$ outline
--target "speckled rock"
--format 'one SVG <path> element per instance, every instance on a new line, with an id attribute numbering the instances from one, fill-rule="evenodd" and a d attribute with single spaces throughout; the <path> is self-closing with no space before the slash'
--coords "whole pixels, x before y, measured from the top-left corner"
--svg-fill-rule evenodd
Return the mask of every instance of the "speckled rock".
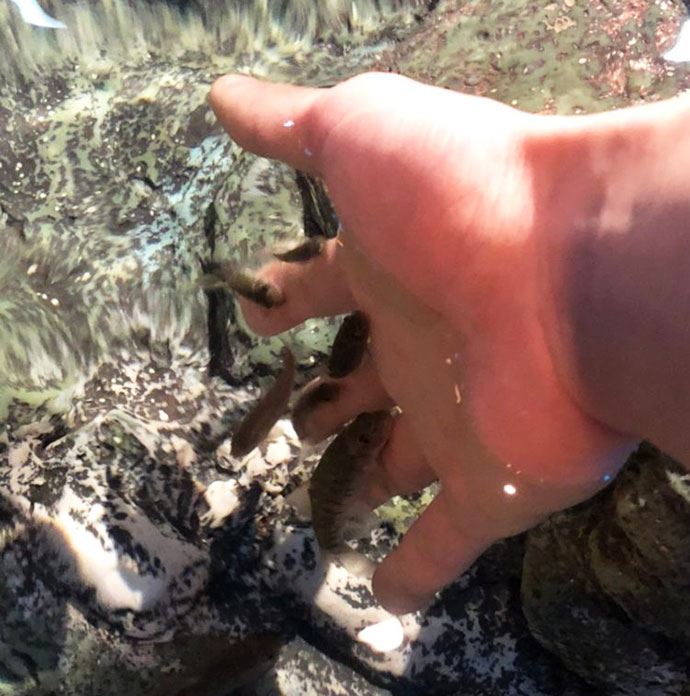
<path id="1" fill-rule="evenodd" d="M 688 498 L 688 475 L 674 462 L 649 446 L 643 446 L 633 457 L 614 484 L 592 502 L 555 516 L 528 535 L 522 583 L 523 606 L 532 634 L 586 680 L 604 689 L 606 693 L 636 696 L 680 695 L 690 679 L 690 661 L 688 657 L 688 589 L 690 582 L 687 547 L 690 530 L 690 504 Z"/>
<path id="2" fill-rule="evenodd" d="M 263 676 L 252 684 L 251 689 L 237 692 L 237 696 L 389 696 L 390 692 L 376 687 L 363 677 L 341 663 L 331 659 L 298 636 L 281 650 L 274 666 Z"/>
<path id="3" fill-rule="evenodd" d="M 354 73 L 376 46 L 416 28 L 415 3 L 390 2 L 371 5 L 293 3 L 212 3 L 180 9 L 164 3 L 52 3 L 50 10 L 69 27 L 60 33 L 23 25 L 13 3 L 0 2 L 0 222 L 2 226 L 0 272 L 0 456 L 0 692 L 10 694 L 92 694 L 207 693 L 227 662 L 237 674 L 223 674 L 229 690 L 295 633 L 288 610 L 261 592 L 261 538 L 296 467 L 297 442 L 279 426 L 264 447 L 241 460 L 232 459 L 227 443 L 209 447 L 236 424 L 274 368 L 282 341 L 289 342 L 306 377 L 313 362 L 322 358 L 333 334 L 329 321 L 313 321 L 277 339 L 259 339 L 246 331 L 229 296 L 200 290 L 201 260 L 228 257 L 255 265 L 268 244 L 301 236 L 302 210 L 292 170 L 239 151 L 216 124 L 205 101 L 212 78 L 233 69 L 320 84 Z"/>
<path id="4" fill-rule="evenodd" d="M 352 575 L 340 564 L 323 565 L 311 527 L 288 517 L 274 525 L 272 541 L 263 556 L 266 568 L 261 577 L 273 594 L 282 595 L 300 618 L 299 633 L 327 655 L 354 668 L 378 686 L 397 694 L 431 693 L 435 694 L 549 696 L 582 696 L 593 692 L 543 650 L 530 634 L 520 608 L 519 582 L 523 551 L 521 538 L 498 543 L 455 583 L 448 587 L 426 611 L 401 617 L 402 641 L 399 647 L 379 654 L 357 640 L 358 634 L 364 627 L 391 619 L 374 601 L 369 580 Z M 399 535 L 391 523 L 385 523 L 356 548 L 377 560 L 397 543 Z"/>
<path id="5" fill-rule="evenodd" d="M 607 0 L 543 2 L 502 0 L 468 0 L 464 2 L 442 2 L 432 20 L 407 40 L 385 50 L 376 65 L 380 69 L 401 72 L 415 78 L 466 93 L 488 96 L 527 111 L 568 114 L 599 111 L 669 97 L 690 88 L 690 72 L 687 64 L 666 63 L 662 56 L 674 43 L 680 24 L 688 13 L 681 0 Z"/>

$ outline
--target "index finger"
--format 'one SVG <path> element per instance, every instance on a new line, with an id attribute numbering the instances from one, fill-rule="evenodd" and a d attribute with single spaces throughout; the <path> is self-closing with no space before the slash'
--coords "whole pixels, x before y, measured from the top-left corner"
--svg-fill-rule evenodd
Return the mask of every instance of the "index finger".
<path id="1" fill-rule="evenodd" d="M 327 90 L 262 81 L 248 76 L 236 74 L 223 76 L 213 83 L 209 96 L 209 102 L 220 122 L 234 140 L 242 147 L 258 155 L 283 161 L 294 168 L 320 176 L 319 156 L 323 135 L 314 118 L 312 108 Z"/>

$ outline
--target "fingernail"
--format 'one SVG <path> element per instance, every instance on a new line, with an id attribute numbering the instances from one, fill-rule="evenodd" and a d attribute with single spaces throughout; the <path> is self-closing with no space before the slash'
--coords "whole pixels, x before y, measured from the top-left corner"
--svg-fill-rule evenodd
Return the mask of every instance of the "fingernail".
<path id="1" fill-rule="evenodd" d="M 212 107 L 219 97 L 223 97 L 229 92 L 231 92 L 242 84 L 249 80 L 254 79 L 249 76 L 237 73 L 222 76 L 216 79 L 211 86 L 208 97 L 209 104 L 210 103 Z"/>

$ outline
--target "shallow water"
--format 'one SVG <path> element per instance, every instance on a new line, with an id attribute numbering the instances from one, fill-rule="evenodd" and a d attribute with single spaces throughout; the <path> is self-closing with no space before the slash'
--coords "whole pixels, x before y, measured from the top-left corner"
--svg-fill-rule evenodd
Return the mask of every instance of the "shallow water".
<path id="1" fill-rule="evenodd" d="M 571 113 L 599 110 L 666 97 L 688 88 L 688 68 L 662 60 L 685 13 L 681 3 L 604 1 L 546 3 L 482 0 L 441 4 L 398 1 L 254 2 L 44 2 L 44 9 L 67 28 L 43 29 L 25 24 L 15 3 L 0 0 L 0 413 L 0 539 L 1 559 L 0 694 L 64 694 L 175 693 L 162 675 L 175 666 L 174 688 L 198 686 L 218 665 L 188 637 L 219 634 L 238 643 L 209 640 L 207 654 L 261 665 L 275 647 L 275 633 L 290 638 L 284 603 L 263 596 L 253 532 L 244 532 L 247 517 L 268 528 L 283 514 L 282 497 L 306 473 L 282 462 L 269 471 L 266 453 L 238 464 L 223 447 L 207 457 L 197 439 L 234 421 L 274 371 L 283 339 L 259 339 L 248 331 L 229 300 L 216 309 L 227 326 L 233 384 L 209 376 L 208 299 L 199 286 L 201 256 L 261 263 L 268 243 L 301 238 L 301 204 L 291 170 L 240 151 L 218 128 L 205 102 L 210 83 L 220 74 L 237 70 L 272 79 L 324 86 L 369 68 L 390 69 L 443 86 L 492 97 L 531 111 Z M 555 682 L 574 695 L 578 686 L 533 645 L 521 652 L 512 644 L 526 640 L 512 571 L 491 576 L 502 593 L 486 599 L 482 567 L 466 583 L 468 607 L 496 608 L 495 625 L 471 629 L 480 646 L 495 644 L 492 631 L 505 630 L 505 650 L 497 660 L 518 675 L 527 654 L 538 668 L 505 688 L 482 649 L 432 677 L 409 676 L 415 657 L 409 645 L 385 661 L 357 651 L 350 663 L 385 687 L 421 683 L 447 687 L 464 674 L 468 684 L 505 693 L 548 694 Z M 237 483 L 239 512 L 228 537 L 199 528 L 205 489 L 220 478 Z M 287 337 L 306 377 L 323 358 L 335 332 L 331 322 L 311 321 Z M 406 502 L 387 508 L 393 537 L 407 526 L 420 505 Z M 328 616 L 326 635 L 341 623 L 353 634 L 357 621 L 344 613 L 341 593 L 329 599 L 342 615 Z M 294 455 L 297 444 L 282 430 L 274 439 Z M 436 623 L 425 640 L 443 655 Z M 207 588 L 229 577 L 220 601 Z M 507 545 L 497 557 L 520 557 L 520 547 Z M 156 557 L 164 570 L 147 570 L 146 553 Z M 295 557 L 288 544 L 270 559 Z M 232 591 L 249 600 L 238 610 Z M 264 485 L 258 504 L 251 485 Z M 263 544 L 271 534 L 258 529 Z"/>

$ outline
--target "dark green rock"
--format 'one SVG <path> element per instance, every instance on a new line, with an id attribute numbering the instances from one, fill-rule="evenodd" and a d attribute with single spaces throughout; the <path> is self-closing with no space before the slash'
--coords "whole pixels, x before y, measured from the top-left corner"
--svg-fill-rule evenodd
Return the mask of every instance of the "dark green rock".
<path id="1" fill-rule="evenodd" d="M 635 624 L 673 640 L 686 648 L 690 648 L 690 474 L 671 459 L 649 447 L 644 447 L 617 479 L 609 504 L 606 525 L 599 524 L 591 539 L 591 554 L 594 573 L 603 592 L 617 604 Z"/>
<path id="2" fill-rule="evenodd" d="M 687 633 L 687 589 L 690 584 L 686 547 L 690 526 L 690 504 L 672 488 L 671 482 L 680 477 L 678 465 L 646 445 L 637 453 L 613 485 L 594 500 L 555 516 L 528 534 L 522 581 L 523 610 L 533 635 L 575 672 L 607 693 L 634 696 L 679 695 L 690 678 L 690 663 L 683 640 Z M 679 556 L 664 552 L 663 548 L 679 550 Z"/>

